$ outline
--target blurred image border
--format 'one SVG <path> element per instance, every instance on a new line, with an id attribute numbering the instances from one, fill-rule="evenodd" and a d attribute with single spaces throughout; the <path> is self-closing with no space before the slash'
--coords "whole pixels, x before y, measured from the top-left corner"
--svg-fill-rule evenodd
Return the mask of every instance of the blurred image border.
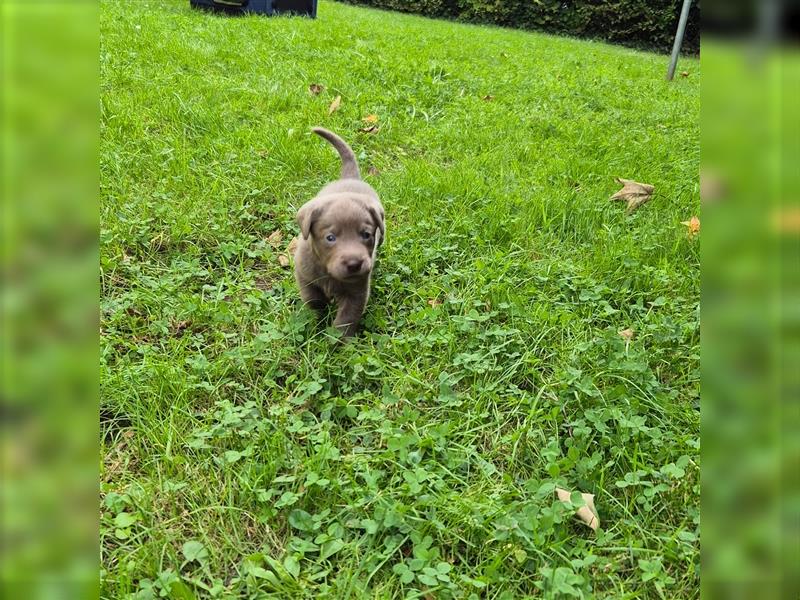
<path id="1" fill-rule="evenodd" d="M 0 596 L 11 598 L 91 598 L 99 596 L 98 520 L 98 311 L 98 207 L 99 193 L 98 98 L 99 10 L 96 2 L 4 0 L 0 4 L 0 38 L 2 46 L 2 275 L 2 405 L 2 486 L 2 543 L 0 547 Z"/>

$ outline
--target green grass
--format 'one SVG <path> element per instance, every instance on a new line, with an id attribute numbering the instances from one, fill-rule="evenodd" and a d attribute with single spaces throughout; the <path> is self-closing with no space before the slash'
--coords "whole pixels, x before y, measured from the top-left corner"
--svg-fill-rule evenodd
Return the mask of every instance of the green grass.
<path id="1" fill-rule="evenodd" d="M 683 59 L 690 76 L 665 83 L 666 57 L 590 42 L 437 21 L 322 2 L 317 21 L 288 18 L 222 18 L 189 10 L 187 1 L 103 3 L 101 16 L 102 366 L 101 526 L 103 597 L 346 598 L 698 597 L 699 574 L 699 242 L 680 224 L 698 211 L 699 62 Z M 338 173 L 338 159 L 330 147 L 308 132 L 311 125 L 326 125 L 350 141 L 387 209 L 388 237 L 378 265 L 363 334 L 344 347 L 299 304 L 293 277 L 276 259 L 296 231 L 295 210 Z M 554 485 L 594 493 L 603 528 L 596 536 L 553 496 Z M 654 200 L 631 215 L 607 199 L 617 188 L 616 175 L 655 184 Z M 379 116 L 378 134 L 359 133 L 367 114 Z M 339 94 L 342 108 L 329 116 L 328 105 Z M 275 248 L 266 239 L 277 229 L 284 237 Z M 617 333 L 628 327 L 635 332 L 629 344 Z M 308 92 L 312 82 L 326 86 L 317 97 Z"/>

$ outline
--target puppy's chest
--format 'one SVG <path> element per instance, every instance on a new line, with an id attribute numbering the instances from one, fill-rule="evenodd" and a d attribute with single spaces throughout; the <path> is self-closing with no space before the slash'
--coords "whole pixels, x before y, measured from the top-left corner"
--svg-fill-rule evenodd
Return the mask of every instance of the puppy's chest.
<path id="1" fill-rule="evenodd" d="M 320 288 L 328 300 L 336 300 L 343 297 L 347 297 L 359 294 L 363 294 L 369 288 L 370 282 L 370 277 L 368 276 L 359 281 L 346 284 L 327 276 L 318 281 L 317 284 Z"/>

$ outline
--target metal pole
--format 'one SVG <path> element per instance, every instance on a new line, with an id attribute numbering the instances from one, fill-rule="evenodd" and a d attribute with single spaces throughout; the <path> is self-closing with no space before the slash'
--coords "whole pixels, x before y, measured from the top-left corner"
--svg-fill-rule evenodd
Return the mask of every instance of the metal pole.
<path id="1" fill-rule="evenodd" d="M 667 75 L 667 81 L 673 81 L 678 59 L 684 36 L 690 8 L 692 0 L 683 0 L 683 4 L 680 17 L 676 36 L 673 47 Z"/>
<path id="2" fill-rule="evenodd" d="M 780 30 L 781 8 L 779 4 L 779 0 L 769 0 L 759 3 L 758 20 L 758 44 L 759 48 L 762 52 L 777 40 Z"/>

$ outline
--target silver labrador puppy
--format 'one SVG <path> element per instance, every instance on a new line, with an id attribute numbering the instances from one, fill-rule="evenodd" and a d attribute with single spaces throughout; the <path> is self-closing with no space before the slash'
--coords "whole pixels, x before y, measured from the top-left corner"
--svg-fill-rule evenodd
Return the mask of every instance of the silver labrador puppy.
<path id="1" fill-rule="evenodd" d="M 342 158 L 341 178 L 325 186 L 318 194 L 299 209 L 297 219 L 301 233 L 295 253 L 295 275 L 303 302 L 320 312 L 332 300 L 338 304 L 334 324 L 347 337 L 355 335 L 369 296 L 371 275 L 378 247 L 385 239 L 385 213 L 375 190 L 361 179 L 358 165 L 352 149 L 337 135 L 323 128 L 313 128 L 314 132 L 332 144 Z"/>

